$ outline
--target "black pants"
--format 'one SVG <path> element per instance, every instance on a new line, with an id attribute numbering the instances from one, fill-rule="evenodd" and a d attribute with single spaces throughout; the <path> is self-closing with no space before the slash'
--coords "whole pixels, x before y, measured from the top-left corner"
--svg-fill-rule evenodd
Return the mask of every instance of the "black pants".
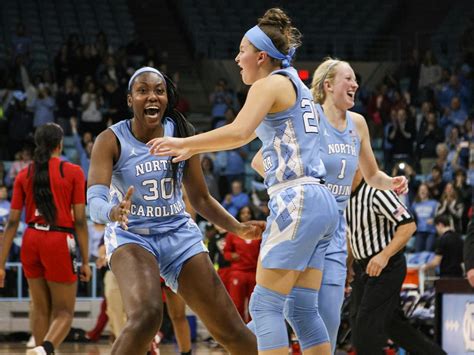
<path id="1" fill-rule="evenodd" d="M 354 262 L 354 280 L 351 285 L 352 289 L 350 314 L 352 331 L 352 341 L 358 355 L 380 355 L 384 353 L 383 348 L 387 343 L 388 338 L 412 354 L 428 354 L 432 355 L 445 353 L 439 346 L 430 340 L 412 326 L 404 316 L 400 306 L 400 293 L 402 284 L 406 274 L 406 262 L 404 254 L 399 252 L 390 259 L 387 265 L 378 277 L 369 277 L 365 272 L 369 259 Z"/>

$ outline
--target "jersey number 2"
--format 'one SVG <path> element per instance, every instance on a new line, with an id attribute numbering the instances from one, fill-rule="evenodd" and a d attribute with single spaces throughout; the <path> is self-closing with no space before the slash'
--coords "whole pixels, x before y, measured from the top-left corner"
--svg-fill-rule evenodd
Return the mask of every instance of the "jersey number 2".
<path id="1" fill-rule="evenodd" d="M 305 130 L 306 133 L 318 133 L 319 131 L 318 124 L 315 111 L 314 106 L 312 101 L 308 99 L 302 99 L 301 102 L 301 108 L 304 108 L 309 107 L 310 110 L 303 113 L 303 118 Z"/>

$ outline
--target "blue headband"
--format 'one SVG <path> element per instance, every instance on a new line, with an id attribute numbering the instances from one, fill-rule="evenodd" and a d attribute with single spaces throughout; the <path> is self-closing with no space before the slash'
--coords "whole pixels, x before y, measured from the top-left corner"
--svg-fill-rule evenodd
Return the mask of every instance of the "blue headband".
<path id="1" fill-rule="evenodd" d="M 292 59 L 295 53 L 295 48 L 293 47 L 290 48 L 288 54 L 286 55 L 280 52 L 274 45 L 271 39 L 256 25 L 247 31 L 245 35 L 252 44 L 259 50 L 267 52 L 270 57 L 277 59 L 282 60 L 282 67 L 284 68 L 289 67 Z"/>
<path id="2" fill-rule="evenodd" d="M 130 79 L 128 85 L 128 91 L 131 91 L 132 84 L 136 77 L 145 72 L 152 72 L 158 75 L 162 80 L 165 85 L 166 85 L 166 81 L 162 73 L 156 69 L 151 67 L 143 67 L 135 71 L 135 72 Z"/>

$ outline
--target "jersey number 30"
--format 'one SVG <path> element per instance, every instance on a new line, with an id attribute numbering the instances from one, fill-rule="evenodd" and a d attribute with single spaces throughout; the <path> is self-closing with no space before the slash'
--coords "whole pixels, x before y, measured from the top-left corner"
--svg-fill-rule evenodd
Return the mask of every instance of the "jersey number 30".
<path id="1" fill-rule="evenodd" d="M 165 199 L 170 199 L 173 195 L 174 190 L 173 183 L 173 178 L 165 178 L 160 180 L 154 179 L 144 180 L 141 185 L 148 187 L 150 194 L 143 195 L 143 199 L 146 201 L 152 201 L 156 200 L 160 198 Z"/>

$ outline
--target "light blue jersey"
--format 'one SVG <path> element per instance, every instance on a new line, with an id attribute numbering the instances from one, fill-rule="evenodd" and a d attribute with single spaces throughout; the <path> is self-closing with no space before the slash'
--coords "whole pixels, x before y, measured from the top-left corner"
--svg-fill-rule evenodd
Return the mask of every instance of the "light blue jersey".
<path id="1" fill-rule="evenodd" d="M 267 115 L 257 129 L 257 134 L 264 144 L 262 150 L 265 175 L 265 181 L 270 197 L 269 205 L 270 215 L 267 220 L 267 227 L 262 237 L 260 256 L 264 267 L 297 270 L 302 271 L 309 267 L 322 269 L 324 256 L 337 222 L 337 205 L 329 190 L 320 183 L 325 174 L 325 168 L 320 158 L 319 143 L 320 133 L 318 120 L 311 93 L 299 78 L 295 69 L 291 67 L 274 71 L 269 75 L 286 75 L 291 81 L 296 93 L 296 104 L 284 111 Z"/>
<path id="2" fill-rule="evenodd" d="M 185 211 L 185 207 L 183 202 L 181 186 L 183 173 L 184 162 L 180 162 L 174 180 L 170 157 L 155 157 L 149 153 L 149 147 L 144 143 L 137 140 L 131 132 L 131 120 L 124 120 L 110 127 L 120 142 L 120 157 L 113 168 L 111 191 L 113 203 L 117 203 L 123 197 L 130 186 L 134 186 L 135 190 L 131 199 L 131 206 L 128 225 L 129 231 L 140 234 L 162 233 L 174 230 L 186 222 L 190 217 Z M 163 118 L 164 136 L 174 136 L 175 124 L 170 118 Z"/>
<path id="3" fill-rule="evenodd" d="M 121 200 L 130 186 L 134 186 L 134 192 L 131 198 L 132 203 L 128 220 L 128 230 L 124 230 L 117 222 L 109 223 L 106 229 L 104 238 L 107 256 L 109 263 L 114 252 L 123 245 L 132 244 L 138 245 L 154 255 L 159 265 L 161 275 L 168 286 L 176 292 L 178 288 L 178 277 L 185 262 L 195 255 L 207 251 L 202 241 L 202 235 L 198 227 L 185 210 L 181 187 L 185 162 L 180 162 L 176 168 L 177 172 L 173 174 L 170 157 L 157 157 L 150 155 L 148 147 L 144 143 L 137 140 L 131 132 L 131 120 L 124 120 L 110 127 L 120 143 L 120 156 L 113 168 L 111 190 L 112 202 L 116 204 Z M 164 136 L 175 136 L 175 122 L 169 118 L 163 118 Z"/>
<path id="4" fill-rule="evenodd" d="M 350 197 L 353 178 L 357 169 L 360 150 L 360 139 L 353 121 L 348 111 L 346 114 L 347 126 L 342 132 L 332 126 L 325 115 L 321 105 L 316 104 L 316 109 L 320 119 L 321 137 L 320 141 L 321 157 L 327 170 L 326 180 L 326 184 L 329 189 L 336 199 L 340 212 L 344 211 Z M 337 271 L 332 268 L 325 269 L 325 277 L 337 272 L 337 278 L 341 277 L 345 278 L 345 260 L 347 251 L 345 231 L 345 221 L 344 216 L 341 212 L 339 225 L 327 251 L 326 259 L 336 258 L 339 263 L 343 266 L 343 270 Z M 343 254 L 339 256 L 330 256 L 335 253 L 339 253 Z"/>
<path id="5" fill-rule="evenodd" d="M 269 75 L 285 75 L 291 80 L 296 91 L 297 97 L 294 106 L 285 111 L 267 115 L 257 128 L 256 133 L 263 143 L 262 151 L 265 174 L 265 183 L 267 188 L 279 183 L 297 178 L 306 177 L 322 178 L 325 174 L 325 170 L 320 158 L 319 145 L 319 126 L 311 92 L 301 80 L 293 66 L 275 71 Z"/>
<path id="6" fill-rule="evenodd" d="M 325 115 L 321 105 L 315 104 L 320 120 L 320 146 L 321 158 L 326 169 L 326 185 L 335 197 L 341 211 L 344 211 L 351 194 L 351 186 L 358 164 L 360 149 L 360 140 L 355 126 L 349 112 L 346 113 L 347 126 L 342 132 L 332 126 Z"/>
<path id="7" fill-rule="evenodd" d="M 352 181 L 358 164 L 360 149 L 360 139 L 357 133 L 356 128 L 348 111 L 346 114 L 347 126 L 342 132 L 332 126 L 325 115 L 321 105 L 316 104 L 316 109 L 320 118 L 321 140 L 321 157 L 327 170 L 326 181 L 327 186 L 337 201 L 340 213 L 338 225 L 330 243 L 325 256 L 323 278 L 318 302 L 321 316 L 326 326 L 329 336 L 332 350 L 334 354 L 340 321 L 341 308 L 344 297 L 344 289 L 346 274 L 347 247 L 346 242 L 346 224 L 343 212 L 350 198 Z"/>

